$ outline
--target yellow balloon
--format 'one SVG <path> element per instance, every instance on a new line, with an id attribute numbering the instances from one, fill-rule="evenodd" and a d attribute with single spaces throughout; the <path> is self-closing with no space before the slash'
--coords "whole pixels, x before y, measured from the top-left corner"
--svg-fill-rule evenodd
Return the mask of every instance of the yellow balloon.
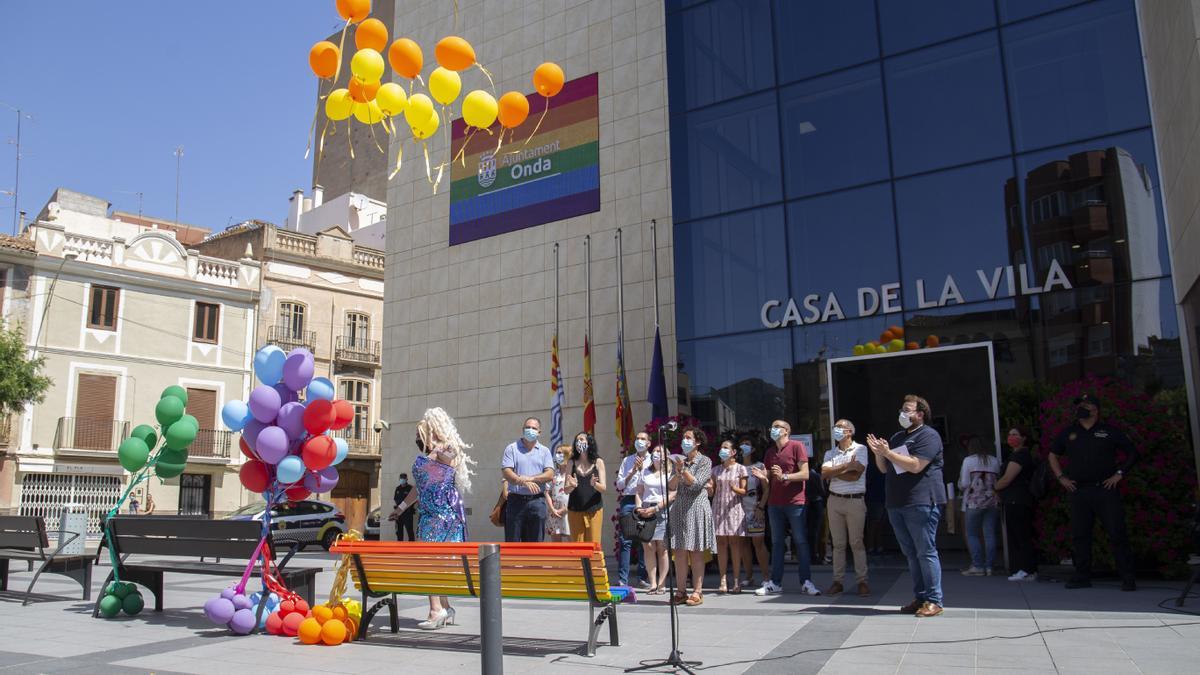
<path id="1" fill-rule="evenodd" d="M 903 351 L 905 346 L 903 340 L 897 339 L 892 339 L 887 345 L 887 352 L 894 352 Z"/>
<path id="2" fill-rule="evenodd" d="M 410 125 L 414 138 L 421 140 L 426 139 L 434 135 L 438 130 L 440 123 L 440 117 L 436 111 L 431 111 L 430 116 L 420 125 Z"/>
<path id="3" fill-rule="evenodd" d="M 354 102 L 351 98 L 348 89 L 340 88 L 330 93 L 326 100 L 325 109 L 327 116 L 330 120 L 338 121 L 347 119 L 351 115 Z"/>
<path id="4" fill-rule="evenodd" d="M 356 119 L 367 125 L 375 124 L 381 122 L 384 116 L 377 102 L 375 101 L 370 101 L 366 103 L 355 103 L 353 109 L 353 113 Z"/>
<path id="5" fill-rule="evenodd" d="M 439 67 L 429 75 L 428 87 L 433 99 L 444 105 L 450 105 L 458 96 L 461 90 L 461 79 L 457 72 Z"/>
<path id="6" fill-rule="evenodd" d="M 855 344 L 852 349 L 853 356 L 860 356 L 866 354 L 866 349 L 864 345 L 860 344 Z"/>
<path id="7" fill-rule="evenodd" d="M 418 93 L 409 97 L 407 106 L 404 111 L 406 120 L 411 127 L 416 127 L 425 124 L 430 115 L 434 113 L 434 107 L 432 102 L 426 94 Z"/>
<path id="8" fill-rule="evenodd" d="M 359 49 L 352 58 L 350 66 L 353 74 L 360 82 L 371 83 L 379 81 L 384 71 L 385 65 L 384 59 L 378 51 L 369 49 Z"/>
<path id="9" fill-rule="evenodd" d="M 498 104 L 494 97 L 482 90 L 473 90 L 464 97 L 462 104 L 462 115 L 464 120 L 469 126 L 486 129 L 495 122 L 498 112 Z"/>
<path id="10" fill-rule="evenodd" d="M 407 105 L 407 97 L 403 88 L 398 84 L 389 82 L 382 85 L 376 94 L 375 101 L 385 116 L 390 117 L 397 115 L 404 111 Z"/>

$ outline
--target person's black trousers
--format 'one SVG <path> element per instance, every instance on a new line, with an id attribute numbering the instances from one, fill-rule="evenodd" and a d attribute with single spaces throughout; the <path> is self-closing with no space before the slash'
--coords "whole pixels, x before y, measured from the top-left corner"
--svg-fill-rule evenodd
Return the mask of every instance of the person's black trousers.
<path id="1" fill-rule="evenodd" d="M 396 529 L 397 541 L 415 541 L 414 527 L 415 519 L 415 515 L 410 508 L 396 520 Z"/>
<path id="2" fill-rule="evenodd" d="M 1101 485 L 1080 486 L 1070 496 L 1070 508 L 1073 543 L 1073 560 L 1075 568 L 1075 579 L 1079 581 L 1091 580 L 1093 526 L 1098 517 L 1106 530 L 1119 575 L 1123 581 L 1135 581 L 1135 564 L 1127 533 L 1123 505 L 1119 491 L 1106 489 Z"/>
<path id="3" fill-rule="evenodd" d="M 1035 513 L 1033 505 L 1017 504 L 1004 504 L 1005 525 L 1008 542 L 1010 573 L 1014 574 L 1018 571 L 1024 571 L 1031 574 L 1036 573 L 1038 568 L 1034 522 Z"/>

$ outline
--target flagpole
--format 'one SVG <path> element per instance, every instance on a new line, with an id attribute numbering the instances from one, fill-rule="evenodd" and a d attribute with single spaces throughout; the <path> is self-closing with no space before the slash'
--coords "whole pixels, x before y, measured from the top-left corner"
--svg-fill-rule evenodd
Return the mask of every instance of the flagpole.
<path id="1" fill-rule="evenodd" d="M 585 336 L 590 338 L 591 326 L 591 297 L 590 274 L 590 235 L 584 235 L 585 261 L 586 315 Z"/>
<path id="2" fill-rule="evenodd" d="M 652 219 L 651 223 L 651 227 L 653 271 L 653 291 L 654 313 L 654 320 L 656 328 L 659 326 L 659 291 L 658 287 L 659 283 L 657 257 L 657 238 L 656 219 Z"/>
<path id="3" fill-rule="evenodd" d="M 624 346 L 623 331 L 624 327 L 623 298 L 623 269 L 622 240 L 622 229 L 618 227 L 614 236 L 616 244 L 617 291 L 618 309 L 618 341 L 621 348 Z"/>
<path id="4" fill-rule="evenodd" d="M 554 279 L 554 332 L 557 336 L 559 329 L 559 252 L 559 244 L 556 242 L 553 247 L 554 269 L 555 276 Z"/>

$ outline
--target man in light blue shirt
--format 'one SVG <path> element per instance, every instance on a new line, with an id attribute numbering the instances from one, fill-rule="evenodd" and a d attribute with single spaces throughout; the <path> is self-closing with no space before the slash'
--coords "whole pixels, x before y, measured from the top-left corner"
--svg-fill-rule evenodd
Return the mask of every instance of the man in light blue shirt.
<path id="1" fill-rule="evenodd" d="M 550 450 L 537 441 L 540 430 L 540 420 L 531 416 L 524 423 L 521 438 L 508 445 L 503 452 L 501 467 L 503 476 L 507 480 L 508 494 L 505 510 L 505 542 L 540 542 L 544 540 L 547 508 L 543 494 L 544 484 L 553 480 L 554 472 L 554 461 Z"/>

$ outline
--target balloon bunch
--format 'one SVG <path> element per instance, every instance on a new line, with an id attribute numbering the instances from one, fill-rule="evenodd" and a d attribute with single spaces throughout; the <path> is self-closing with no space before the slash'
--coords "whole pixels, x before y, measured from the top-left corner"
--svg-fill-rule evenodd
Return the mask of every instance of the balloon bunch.
<path id="1" fill-rule="evenodd" d="M 853 345 L 852 352 L 854 356 L 859 356 L 898 352 L 908 350 L 917 350 L 922 348 L 918 342 L 912 341 L 904 342 L 904 328 L 895 324 L 882 332 L 878 341 L 873 340 L 862 344 Z M 930 334 L 926 337 L 924 347 L 939 347 L 940 341 L 937 335 Z"/>
<path id="2" fill-rule="evenodd" d="M 186 469 L 189 448 L 199 432 L 199 421 L 186 413 L 188 398 L 187 390 L 175 384 L 164 389 L 154 409 L 159 428 L 144 424 L 136 426 L 119 445 L 117 453 L 119 462 L 125 470 L 133 474 L 129 484 L 107 515 L 106 520 L 116 516 L 137 486 L 155 476 L 161 479 L 176 478 Z M 144 606 L 143 598 L 134 584 L 120 581 L 118 563 L 109 528 L 105 526 L 104 535 L 107 539 L 112 565 L 113 581 L 105 589 L 99 605 L 101 615 L 109 619 L 123 611 L 130 616 L 138 614 Z"/>
<path id="3" fill-rule="evenodd" d="M 254 593 L 247 597 L 244 593 L 244 588 L 235 587 L 224 588 L 219 597 L 210 599 L 205 603 L 203 611 L 206 617 L 215 624 L 226 626 L 236 634 L 245 635 L 250 633 L 256 626 L 261 627 L 265 623 L 266 613 L 264 613 L 262 623 L 256 619 L 255 609 L 261 601 L 262 597 L 261 593 Z M 280 602 L 278 596 L 271 592 L 265 611 L 273 611 L 272 602 L 276 607 Z"/>
<path id="4" fill-rule="evenodd" d="M 373 135 L 375 124 L 398 140 L 396 164 L 388 179 L 393 178 L 402 166 L 404 139 L 396 129 L 395 119 L 402 114 L 414 141 L 421 143 L 424 150 L 427 178 L 436 194 L 447 161 L 431 166 L 427 141 L 441 128 L 449 129 L 450 108 L 462 92 L 462 72 L 474 67 L 486 75 L 492 93 L 481 89 L 473 89 L 462 98 L 461 115 L 473 133 L 483 130 L 491 134 L 491 129 L 498 121 L 501 128 L 497 151 L 502 144 L 505 130 L 511 132 L 525 121 L 529 113 L 529 101 L 522 92 L 508 91 L 497 100 L 491 74 L 477 59 L 474 48 L 465 38 L 451 35 L 443 38 L 435 45 L 435 56 L 438 66 L 429 74 L 427 83 L 421 76 L 425 63 L 421 46 L 411 38 L 401 37 L 388 45 L 388 29 L 382 21 L 368 17 L 371 10 L 370 0 L 337 0 L 336 9 L 345 22 L 340 46 L 323 39 L 310 49 L 309 62 L 312 72 L 320 79 L 329 81 L 330 92 L 325 96 L 324 110 L 326 121 L 318 146 L 319 156 L 332 123 L 335 132 L 337 122 L 346 121 L 347 137 L 349 143 L 351 117 L 368 127 Z M 533 74 L 534 89 L 546 99 L 546 108 L 538 122 L 538 128 L 549 107 L 549 99 L 560 92 L 564 83 L 564 71 L 555 63 L 540 64 Z M 345 35 L 351 25 L 355 25 L 354 40 L 356 51 L 350 61 L 351 75 L 344 86 L 339 86 Z M 382 82 L 388 63 L 395 75 L 408 81 L 408 91 L 395 82 Z M 414 92 L 414 82 L 426 85 L 427 93 Z M 315 132 L 318 111 L 309 134 Z M 441 106 L 441 114 L 434 106 L 435 102 Z"/>
<path id="5" fill-rule="evenodd" d="M 281 492 L 290 500 L 301 500 L 313 493 L 327 493 L 335 487 L 339 478 L 336 466 L 344 460 L 349 450 L 346 439 L 330 437 L 329 432 L 347 428 L 354 418 L 353 406 L 347 401 L 334 399 L 334 386 L 327 378 L 314 377 L 314 357 L 307 349 L 297 348 L 286 354 L 278 346 L 268 345 L 259 350 L 254 357 L 254 372 L 261 384 L 252 391 L 246 402 L 235 400 L 227 402 L 222 410 L 222 420 L 232 430 L 241 432 L 239 446 L 247 459 L 240 468 L 239 475 L 242 485 L 252 492 L 263 494 L 269 503 Z M 298 401 L 300 389 L 306 391 L 305 402 Z"/>
<path id="6" fill-rule="evenodd" d="M 353 640 L 357 634 L 362 615 L 362 604 L 345 595 L 352 563 L 352 555 L 343 554 L 336 570 L 328 601 L 313 608 L 307 617 L 302 620 L 296 629 L 300 641 L 305 644 L 316 644 L 320 642 L 331 646 Z M 357 541 L 362 538 L 358 531 L 352 530 L 339 536 L 339 540 Z"/>

